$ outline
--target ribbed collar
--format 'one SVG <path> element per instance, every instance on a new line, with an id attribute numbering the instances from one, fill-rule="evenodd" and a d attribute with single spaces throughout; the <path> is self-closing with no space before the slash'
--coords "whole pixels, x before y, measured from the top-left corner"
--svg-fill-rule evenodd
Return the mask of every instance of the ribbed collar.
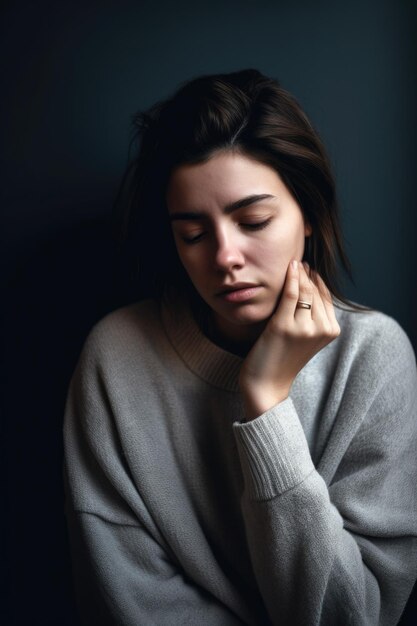
<path id="1" fill-rule="evenodd" d="M 209 340 L 201 331 L 190 310 L 186 303 L 178 299 L 173 300 L 163 299 L 161 305 L 161 312 L 162 322 L 169 339 L 178 354 L 192 372 L 211 385 L 224 390 L 232 392 L 239 392 L 238 378 L 240 369 L 243 359 L 222 349 Z"/>

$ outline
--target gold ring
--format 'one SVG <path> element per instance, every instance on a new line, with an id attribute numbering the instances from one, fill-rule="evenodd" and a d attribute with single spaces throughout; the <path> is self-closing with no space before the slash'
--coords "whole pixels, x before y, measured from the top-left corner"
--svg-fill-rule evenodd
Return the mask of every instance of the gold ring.
<path id="1" fill-rule="evenodd" d="M 313 306 L 309 303 L 305 301 L 299 300 L 297 303 L 296 308 L 309 309 L 313 308 L 311 307 Z"/>

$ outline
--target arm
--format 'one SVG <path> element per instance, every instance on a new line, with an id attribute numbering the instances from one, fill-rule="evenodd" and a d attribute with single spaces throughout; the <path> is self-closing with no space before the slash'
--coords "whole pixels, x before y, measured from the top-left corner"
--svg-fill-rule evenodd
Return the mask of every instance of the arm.
<path id="1" fill-rule="evenodd" d="M 191 624 L 237 626 L 241 623 L 227 609 L 194 583 L 185 579 L 180 570 L 160 545 L 143 526 L 137 524 L 114 522 L 92 513 L 81 512 L 68 509 L 67 516 L 72 554 L 73 572 L 78 607 L 84 624 L 91 626 L 105 626 L 119 624 L 126 626 L 137 626 Z"/>
<path id="2" fill-rule="evenodd" d="M 324 480 L 313 464 L 299 418 L 291 399 L 287 398 L 255 419 L 243 424 L 235 423 L 234 428 L 245 481 L 242 509 L 253 566 L 261 592 L 274 624 L 345 625 L 395 625 L 399 619 L 417 574 L 417 522 L 416 501 L 417 465 L 415 457 L 417 446 L 417 381 L 414 356 L 403 336 L 397 350 L 407 357 L 400 363 L 386 358 L 385 367 L 380 364 L 380 382 L 373 393 L 364 388 L 362 394 L 351 394 L 343 419 L 356 423 L 346 425 L 346 432 L 352 432 L 351 439 L 344 448 L 335 428 L 327 445 L 331 455 L 340 454 L 331 472 L 323 466 Z"/>
<path id="3" fill-rule="evenodd" d="M 100 625 L 120 624 L 124 626 L 193 624 L 197 623 L 203 626 L 239 624 L 238 619 L 226 606 L 185 575 L 181 566 L 158 528 L 158 520 L 153 518 L 141 496 L 140 487 L 133 479 L 120 442 L 112 401 L 107 392 L 106 374 L 101 368 L 96 346 L 89 346 L 90 337 L 70 386 L 66 409 L 64 431 L 65 455 L 64 473 L 66 493 L 66 510 L 77 599 L 83 623 L 93 626 Z"/>

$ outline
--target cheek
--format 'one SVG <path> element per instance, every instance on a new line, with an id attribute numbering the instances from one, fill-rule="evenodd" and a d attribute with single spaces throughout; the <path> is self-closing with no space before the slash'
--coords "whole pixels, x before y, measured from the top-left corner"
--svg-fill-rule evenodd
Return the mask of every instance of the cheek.
<path id="1" fill-rule="evenodd" d="M 258 264 L 270 267 L 283 265 L 284 263 L 287 267 L 289 263 L 293 258 L 301 258 L 304 248 L 304 237 L 302 236 L 292 234 L 291 236 L 287 237 L 274 238 L 269 241 L 263 241 L 261 245 L 252 250 L 252 257 Z"/>
<path id="2" fill-rule="evenodd" d="M 261 246 L 257 246 L 257 248 L 252 250 L 252 261 L 261 269 L 267 272 L 269 276 L 274 276 L 273 281 L 279 288 L 283 286 L 289 263 L 294 258 L 301 259 L 304 251 L 304 232 L 298 231 L 296 232 L 290 232 L 287 236 L 273 237 L 269 240 L 264 240 Z"/>

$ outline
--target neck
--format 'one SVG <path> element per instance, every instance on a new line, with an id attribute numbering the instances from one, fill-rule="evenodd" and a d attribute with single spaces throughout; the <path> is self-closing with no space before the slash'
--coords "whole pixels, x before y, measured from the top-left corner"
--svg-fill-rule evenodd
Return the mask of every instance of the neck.
<path id="1" fill-rule="evenodd" d="M 210 315 L 202 331 L 210 340 L 221 348 L 238 356 L 245 357 L 248 353 L 264 329 L 267 321 L 256 324 L 239 326 L 235 325 L 231 327 Z"/>
<path id="2" fill-rule="evenodd" d="M 244 358 L 248 353 L 264 329 L 268 320 L 263 321 L 256 324 L 244 325 L 229 324 L 224 318 L 217 317 L 198 295 L 194 294 L 194 296 L 187 298 L 194 318 L 204 335 L 211 341 L 219 347 L 231 353 Z"/>

